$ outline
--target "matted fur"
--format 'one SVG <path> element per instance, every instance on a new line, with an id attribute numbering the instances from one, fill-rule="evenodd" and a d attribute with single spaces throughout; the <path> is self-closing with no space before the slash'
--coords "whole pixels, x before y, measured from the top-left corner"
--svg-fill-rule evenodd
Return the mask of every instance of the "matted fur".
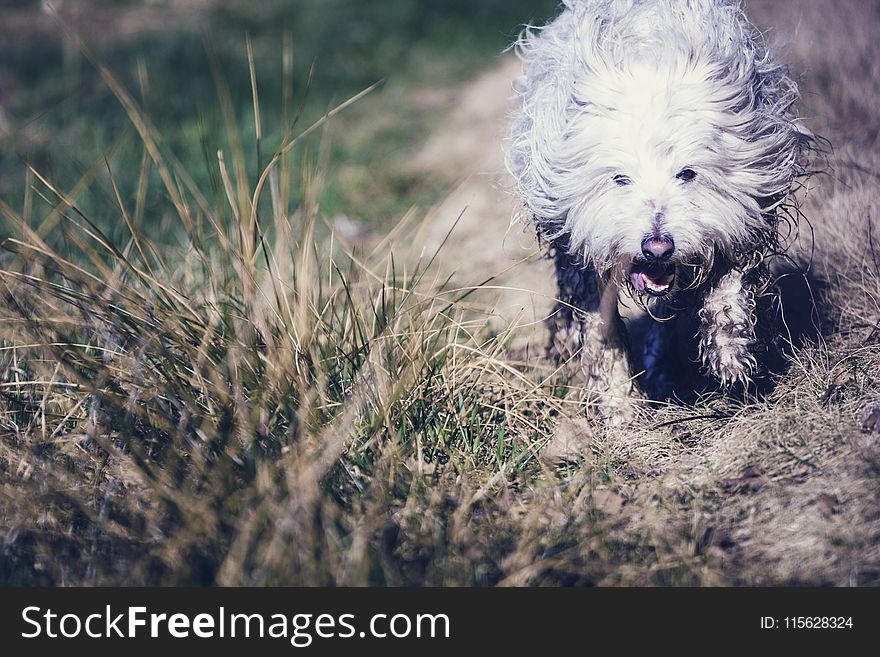
<path id="1" fill-rule="evenodd" d="M 660 303 L 662 310 L 688 308 L 699 321 L 698 348 L 705 370 L 724 384 L 749 381 L 759 368 L 754 352 L 757 301 L 767 284 L 764 256 L 778 246 L 778 210 L 785 207 L 795 181 L 804 174 L 814 139 L 796 116 L 797 87 L 737 3 L 714 0 L 567 0 L 561 14 L 547 26 L 527 28 L 514 46 L 525 67 L 515 86 L 520 103 L 513 121 L 506 159 L 525 209 L 555 257 L 561 302 L 552 321 L 551 349 L 557 356 L 578 350 L 590 387 L 607 397 L 609 391 L 636 390 L 621 378 L 620 367 L 607 365 L 609 350 L 622 353 L 624 339 L 607 330 L 596 332 L 594 326 L 619 327 L 616 304 L 600 303 L 608 285 L 633 294 L 627 278 L 646 238 L 662 235 L 674 242 L 675 285 Z M 691 180 L 681 179 L 686 168 L 697 174 Z M 580 284 L 580 279 L 596 279 L 598 284 Z"/>

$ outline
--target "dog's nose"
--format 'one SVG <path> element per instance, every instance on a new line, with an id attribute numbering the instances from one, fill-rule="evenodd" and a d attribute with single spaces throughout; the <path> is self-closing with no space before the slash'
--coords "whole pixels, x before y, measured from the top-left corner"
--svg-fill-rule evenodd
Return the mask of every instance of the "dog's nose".
<path id="1" fill-rule="evenodd" d="M 645 258 L 649 260 L 657 259 L 662 260 L 671 257 L 674 251 L 674 241 L 669 237 L 650 237 L 645 239 L 641 244 L 642 252 Z"/>

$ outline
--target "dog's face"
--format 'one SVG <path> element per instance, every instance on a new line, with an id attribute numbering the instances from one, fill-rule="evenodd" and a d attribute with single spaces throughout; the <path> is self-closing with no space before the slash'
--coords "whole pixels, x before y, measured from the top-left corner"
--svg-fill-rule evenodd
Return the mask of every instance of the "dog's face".
<path id="1" fill-rule="evenodd" d="M 671 293 L 683 280 L 694 280 L 693 269 L 708 266 L 715 252 L 729 252 L 751 239 L 757 203 L 737 179 L 755 172 L 738 170 L 738 158 L 730 154 L 738 146 L 725 131 L 725 125 L 737 119 L 724 111 L 708 92 L 704 72 L 697 70 L 674 71 L 647 64 L 618 73 L 614 79 L 603 81 L 603 97 L 597 102 L 595 85 L 590 105 L 571 119 L 560 156 L 578 164 L 571 168 L 572 183 L 579 186 L 565 222 L 574 247 L 580 249 L 599 268 L 623 281 L 637 294 L 660 297 Z"/>
<path id="2" fill-rule="evenodd" d="M 705 0 L 689 0 L 685 10 L 680 0 L 658 0 L 652 3 L 571 1 L 557 20 L 539 31 L 526 31 L 517 45 L 525 66 L 516 88 L 522 104 L 514 119 L 507 159 L 521 199 L 544 239 L 565 246 L 605 277 L 613 277 L 641 295 L 662 296 L 707 278 L 716 254 L 733 263 L 751 257 L 776 240 L 773 206 L 784 201 L 795 179 L 802 175 L 812 138 L 798 121 L 793 107 L 799 95 L 785 68 L 766 53 L 760 33 L 747 21 L 738 5 Z"/>

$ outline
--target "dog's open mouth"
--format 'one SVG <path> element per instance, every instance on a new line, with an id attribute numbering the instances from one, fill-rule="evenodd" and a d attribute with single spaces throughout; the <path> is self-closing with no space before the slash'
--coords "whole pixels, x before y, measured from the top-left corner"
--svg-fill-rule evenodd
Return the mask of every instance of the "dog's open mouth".
<path id="1" fill-rule="evenodd" d="M 672 288 L 675 278 L 675 264 L 668 262 L 660 262 L 636 261 L 631 264 L 629 271 L 629 280 L 633 288 L 638 292 L 658 297 L 666 295 Z"/>

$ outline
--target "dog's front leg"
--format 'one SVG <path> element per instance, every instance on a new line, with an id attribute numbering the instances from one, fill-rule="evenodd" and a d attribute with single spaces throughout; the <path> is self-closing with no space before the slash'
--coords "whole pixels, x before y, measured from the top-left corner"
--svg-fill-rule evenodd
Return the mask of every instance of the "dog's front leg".
<path id="1" fill-rule="evenodd" d="M 582 399 L 598 402 L 601 414 L 612 423 L 625 422 L 632 417 L 633 401 L 639 395 L 633 383 L 624 327 L 618 311 L 617 285 L 611 284 L 602 287 L 594 270 L 577 265 L 566 253 L 556 258 L 559 302 L 550 320 L 550 334 L 549 352 L 559 362 L 574 363 L 580 375 L 578 383 L 582 386 Z"/>
<path id="2" fill-rule="evenodd" d="M 581 361 L 586 380 L 585 397 L 599 401 L 601 414 L 612 424 L 624 423 L 632 418 L 635 399 L 641 396 L 634 383 L 628 348 L 626 331 L 618 309 L 618 285 L 611 283 L 602 288 L 598 312 L 591 314 L 583 324 L 584 344 Z"/>
<path id="3" fill-rule="evenodd" d="M 705 370 L 725 386 L 730 386 L 736 383 L 748 384 L 757 370 L 757 361 L 755 356 L 756 338 L 756 316 L 755 311 L 757 289 L 762 281 L 766 280 L 763 270 L 753 270 L 747 275 L 737 269 L 729 269 L 707 293 L 700 311 L 700 354 Z"/>

